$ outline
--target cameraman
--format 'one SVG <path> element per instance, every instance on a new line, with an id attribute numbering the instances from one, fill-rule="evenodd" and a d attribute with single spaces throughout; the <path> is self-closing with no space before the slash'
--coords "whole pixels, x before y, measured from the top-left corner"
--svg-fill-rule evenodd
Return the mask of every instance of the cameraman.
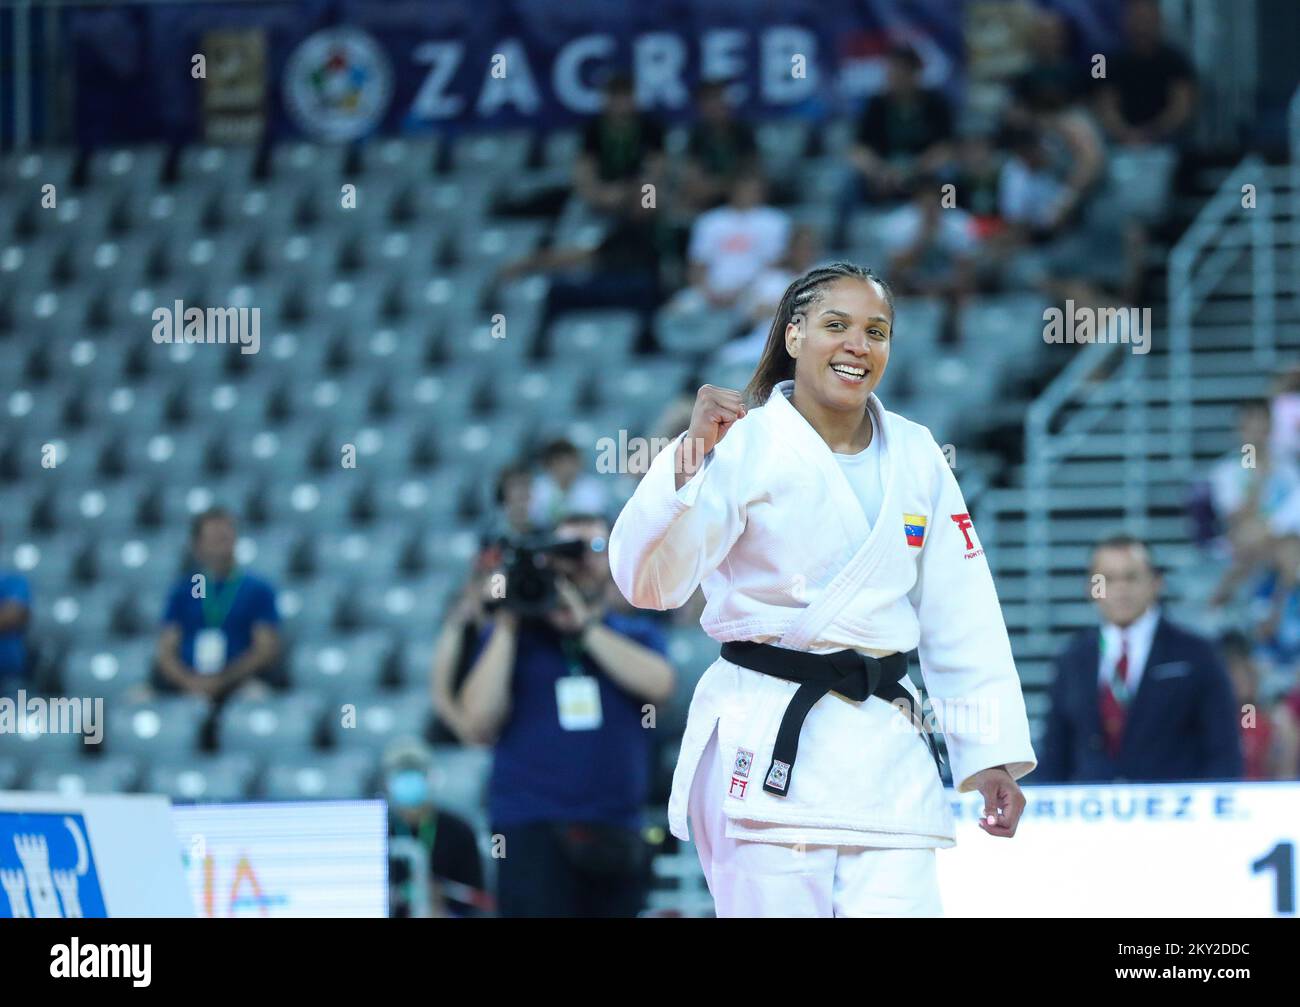
<path id="1" fill-rule="evenodd" d="M 635 916 L 642 906 L 648 875 L 648 852 L 641 835 L 641 810 L 648 797 L 653 743 L 649 706 L 666 702 L 674 690 L 674 673 L 664 656 L 666 645 L 656 625 L 642 617 L 607 611 L 612 580 L 605 548 L 610 528 L 601 515 L 572 515 L 556 525 L 556 541 L 580 544 L 581 558 L 568 558 L 548 552 L 542 562 L 554 580 L 554 591 L 545 596 L 545 614 L 513 610 L 509 585 L 502 605 L 493 612 L 460 695 L 463 724 L 475 740 L 495 746 L 488 801 L 493 833 L 503 838 L 498 867 L 498 904 L 501 916 Z"/>

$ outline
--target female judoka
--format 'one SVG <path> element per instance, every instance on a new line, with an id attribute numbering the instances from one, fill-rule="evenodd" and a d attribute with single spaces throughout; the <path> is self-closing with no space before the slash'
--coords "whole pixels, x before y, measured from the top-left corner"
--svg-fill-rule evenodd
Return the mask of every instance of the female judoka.
<path id="1" fill-rule="evenodd" d="M 671 831 L 683 840 L 693 836 L 719 916 L 843 916 L 940 914 L 934 851 L 954 844 L 954 823 L 941 782 L 933 729 L 942 729 L 955 788 L 985 796 L 981 827 L 991 836 L 1012 837 L 1025 802 L 1016 781 L 1036 766 L 1021 689 L 987 560 L 945 454 L 927 429 L 885 409 L 873 392 L 888 366 L 895 309 L 888 286 L 861 266 L 839 263 L 807 272 L 785 292 L 747 394 L 706 385 L 700 389 L 688 429 L 658 454 L 610 533 L 609 554 L 615 582 L 633 605 L 660 610 L 681 606 L 701 584 L 707 603 L 700 622 L 723 650 L 695 688 L 668 807 Z M 905 656 L 916 647 L 933 714 L 920 713 Z"/>

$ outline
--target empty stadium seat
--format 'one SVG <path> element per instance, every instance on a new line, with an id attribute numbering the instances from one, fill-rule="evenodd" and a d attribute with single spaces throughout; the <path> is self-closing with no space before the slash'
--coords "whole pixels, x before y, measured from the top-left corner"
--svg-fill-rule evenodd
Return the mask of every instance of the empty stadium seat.
<path id="1" fill-rule="evenodd" d="M 267 767 L 262 778 L 261 795 L 271 800 L 356 800 L 373 796 L 376 761 L 368 752 L 355 750 L 346 752 L 316 753 L 288 758 L 278 758 Z"/>
<path id="2" fill-rule="evenodd" d="M 294 687 L 342 701 L 351 701 L 354 696 L 371 693 L 383 682 L 392 650 L 392 641 L 386 633 L 372 631 L 296 647 L 289 662 L 290 677 Z"/>
<path id="3" fill-rule="evenodd" d="M 255 760 L 246 753 L 224 753 L 217 755 L 170 757 L 164 762 L 151 764 L 145 775 L 144 790 L 162 794 L 176 803 L 240 801 L 252 796 L 257 770 Z"/>
<path id="4" fill-rule="evenodd" d="M 64 661 L 61 677 L 63 692 L 73 696 L 102 696 L 109 700 L 122 696 L 131 689 L 148 684 L 156 646 L 154 639 L 148 637 L 139 639 L 103 641 L 97 646 L 79 639 Z"/>
<path id="5" fill-rule="evenodd" d="M 114 756 L 106 755 L 96 758 L 84 758 L 59 764 L 41 765 L 33 768 L 27 783 L 28 789 L 48 792 L 71 798 L 87 795 L 127 793 L 134 790 L 141 774 L 141 768 L 138 760 L 128 756 Z"/>
<path id="6" fill-rule="evenodd" d="M 254 699 L 237 697 L 224 705 L 217 720 L 217 736 L 219 748 L 223 751 L 245 752 L 277 758 L 312 750 L 325 705 L 324 697 L 308 693 Z"/>
<path id="7" fill-rule="evenodd" d="M 108 727 L 105 739 L 105 749 L 113 754 L 135 755 L 153 762 L 188 756 L 196 753 L 202 727 L 209 712 L 206 700 L 191 696 L 161 696 L 147 701 L 112 704 L 108 710 Z"/>
<path id="8" fill-rule="evenodd" d="M 377 692 L 350 700 L 347 718 L 334 713 L 329 720 L 329 730 L 332 746 L 341 751 L 363 750 L 381 757 L 384 750 L 397 739 L 408 737 L 422 738 L 432 715 L 429 689 L 416 689 L 392 692 Z"/>

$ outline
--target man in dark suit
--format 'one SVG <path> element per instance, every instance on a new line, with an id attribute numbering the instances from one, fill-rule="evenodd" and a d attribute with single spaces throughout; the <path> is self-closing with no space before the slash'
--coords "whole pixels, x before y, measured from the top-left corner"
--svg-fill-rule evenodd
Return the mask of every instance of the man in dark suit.
<path id="1" fill-rule="evenodd" d="M 1236 705 L 1228 676 L 1210 641 L 1178 626 L 1162 615 L 1157 602 L 1163 582 L 1143 542 L 1125 534 L 1103 539 L 1094 549 L 1091 571 L 1094 597 L 1101 617 L 1100 628 L 1080 631 L 1057 660 L 1046 734 L 1033 782 L 1142 782 L 1239 779 L 1243 770 Z"/>

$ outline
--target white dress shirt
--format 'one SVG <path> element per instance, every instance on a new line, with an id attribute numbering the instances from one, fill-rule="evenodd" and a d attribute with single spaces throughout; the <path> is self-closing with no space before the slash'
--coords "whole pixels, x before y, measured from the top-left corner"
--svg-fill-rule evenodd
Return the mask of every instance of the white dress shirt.
<path id="1" fill-rule="evenodd" d="M 1112 623 L 1103 623 L 1101 630 L 1101 642 L 1098 675 L 1099 686 L 1113 682 L 1116 667 L 1122 651 L 1122 644 L 1127 644 L 1128 664 L 1126 679 L 1129 698 L 1136 694 L 1148 659 L 1160 615 L 1160 607 L 1153 605 L 1127 627 L 1123 629 Z"/>

